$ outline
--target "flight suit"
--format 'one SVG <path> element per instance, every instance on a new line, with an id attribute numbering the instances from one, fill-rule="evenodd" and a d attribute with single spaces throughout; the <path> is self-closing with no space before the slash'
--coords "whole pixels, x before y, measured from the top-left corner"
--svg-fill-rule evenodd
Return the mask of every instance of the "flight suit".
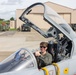
<path id="1" fill-rule="evenodd" d="M 49 53 L 47 51 L 45 55 L 40 55 L 42 56 L 37 57 L 38 67 L 39 68 L 49 65 L 52 63 L 52 55 Z"/>

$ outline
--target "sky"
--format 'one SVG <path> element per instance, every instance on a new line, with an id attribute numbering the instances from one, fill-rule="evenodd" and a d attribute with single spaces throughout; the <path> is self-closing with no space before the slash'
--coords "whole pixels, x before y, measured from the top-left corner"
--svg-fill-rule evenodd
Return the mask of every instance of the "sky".
<path id="1" fill-rule="evenodd" d="M 7 20 L 8 20 L 12 17 L 16 18 L 14 17 L 16 17 L 15 11 L 16 13 L 16 9 L 24 9 L 31 5 L 32 4 L 38 2 L 42 2 L 42 3 L 50 1 L 48 2 L 51 2 L 65 6 L 69 7 L 70 8 L 76 9 L 76 0 L 0 0 L 0 18 Z"/>

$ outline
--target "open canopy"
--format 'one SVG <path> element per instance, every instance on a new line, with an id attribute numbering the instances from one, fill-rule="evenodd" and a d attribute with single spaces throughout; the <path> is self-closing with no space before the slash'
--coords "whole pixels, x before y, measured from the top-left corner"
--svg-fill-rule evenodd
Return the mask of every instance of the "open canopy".
<path id="1" fill-rule="evenodd" d="M 73 40 L 71 39 L 76 37 L 76 35 L 70 26 L 70 25 L 67 24 L 62 17 L 61 17 L 52 9 L 46 5 L 41 3 L 36 3 L 32 5 L 26 9 L 20 17 L 21 20 L 26 23 L 30 23 L 28 24 L 42 35 L 45 37 L 48 37 L 46 38 L 53 36 L 54 37 L 58 36 L 56 35 L 58 31 L 59 34 L 61 32 L 71 40 Z M 39 21 L 42 21 L 42 23 L 37 22 Z M 54 26 L 55 29 L 53 29 Z M 46 27 L 45 29 L 43 28 Z"/>

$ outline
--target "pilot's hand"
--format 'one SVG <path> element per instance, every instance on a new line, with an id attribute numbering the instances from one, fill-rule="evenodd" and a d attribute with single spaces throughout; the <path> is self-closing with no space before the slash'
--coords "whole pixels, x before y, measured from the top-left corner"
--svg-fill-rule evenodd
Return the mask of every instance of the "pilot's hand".
<path id="1" fill-rule="evenodd" d="M 40 51 L 36 51 L 35 54 L 35 56 L 41 56 Z"/>

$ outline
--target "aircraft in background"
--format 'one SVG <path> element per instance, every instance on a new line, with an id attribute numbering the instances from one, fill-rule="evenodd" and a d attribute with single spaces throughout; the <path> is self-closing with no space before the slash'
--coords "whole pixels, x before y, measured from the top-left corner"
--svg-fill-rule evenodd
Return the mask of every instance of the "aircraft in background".
<path id="1" fill-rule="evenodd" d="M 41 34 L 41 35 L 47 39 L 52 37 L 56 40 L 54 41 L 50 40 L 48 41 L 49 45 L 48 53 L 53 47 L 54 51 L 55 52 L 51 52 L 53 56 L 53 63 L 50 65 L 43 67 L 45 68 L 39 69 L 38 68 L 36 58 L 35 59 L 34 52 L 36 51 L 25 49 L 27 48 L 21 48 L 21 49 L 17 51 L 13 54 L 0 63 L 0 75 L 16 75 L 14 74 L 18 75 L 22 75 L 20 74 L 25 75 L 25 74 L 30 75 L 76 75 L 76 66 L 75 68 L 76 64 L 76 34 L 72 29 L 58 14 L 52 9 L 46 5 L 42 3 L 36 3 L 30 6 L 24 11 L 20 17 L 20 21 L 21 19 L 26 25 L 26 23 L 31 27 Z M 45 27 L 46 24 L 46 29 L 40 28 L 39 24 L 38 26 L 36 22 L 36 21 L 40 21 L 38 19 L 38 17 L 41 17 L 42 21 L 42 27 Z M 39 8 L 40 6 L 42 10 L 41 9 L 39 13 Z M 34 14 L 38 14 L 37 16 Z"/>

